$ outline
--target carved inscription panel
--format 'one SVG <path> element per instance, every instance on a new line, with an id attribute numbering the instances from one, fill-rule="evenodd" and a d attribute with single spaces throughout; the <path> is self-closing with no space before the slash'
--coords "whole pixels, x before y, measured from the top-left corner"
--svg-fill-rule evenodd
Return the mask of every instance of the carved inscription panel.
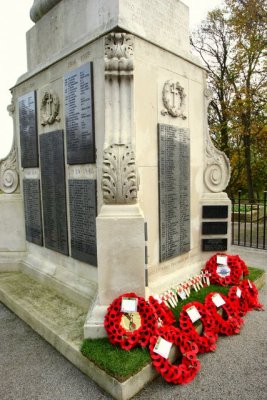
<path id="1" fill-rule="evenodd" d="M 66 126 L 67 148 L 67 160 L 68 164 L 74 164 L 95 163 L 94 127 L 93 92 L 93 63 L 87 63 L 73 70 L 64 75 L 65 109 Z"/>
<path id="2" fill-rule="evenodd" d="M 86 262 L 97 267 L 96 226 L 96 217 L 97 213 L 96 206 L 96 180 L 75 179 L 77 180 L 69 180 L 69 192 L 70 214 L 71 242 L 71 256 L 81 261 Z"/>
<path id="3" fill-rule="evenodd" d="M 42 190 L 44 225 L 45 243 L 45 247 L 63 254 L 68 255 L 68 245 L 67 222 L 66 201 L 65 178 L 64 149 L 63 131 L 53 131 L 40 136 L 40 154 L 41 168 Z"/>
<path id="4" fill-rule="evenodd" d="M 182 129 L 175 126 L 163 124 L 158 124 L 158 131 L 159 163 L 159 208 L 160 248 L 160 262 L 189 251 L 190 249 L 190 154 L 189 133 L 189 129 Z"/>
<path id="5" fill-rule="evenodd" d="M 21 159 L 21 166 L 24 168 L 38 167 L 39 164 L 38 159 L 38 150 L 37 127 L 36 98 L 36 91 L 31 91 L 23 96 L 19 97 L 18 101 L 19 105 L 19 123 L 20 137 Z"/>
<path id="6" fill-rule="evenodd" d="M 23 179 L 23 186 L 24 206 L 25 218 L 26 240 L 35 244 L 42 246 L 43 244 L 42 221 L 41 209 L 40 188 L 40 179 Z"/>

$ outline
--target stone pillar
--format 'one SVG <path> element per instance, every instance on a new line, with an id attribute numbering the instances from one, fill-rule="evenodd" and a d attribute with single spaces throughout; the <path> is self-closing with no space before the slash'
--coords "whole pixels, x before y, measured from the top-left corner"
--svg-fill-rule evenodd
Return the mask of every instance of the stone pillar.
<path id="1" fill-rule="evenodd" d="M 133 117 L 134 113 L 133 102 L 133 68 L 134 40 L 132 35 L 116 32 L 112 32 L 105 37 L 105 133 L 103 159 L 102 182 L 103 205 L 97 218 L 98 286 L 98 297 L 97 302 L 93 310 L 89 312 L 84 328 L 85 337 L 93 338 L 106 335 L 103 325 L 103 320 L 108 305 L 119 295 L 129 292 L 134 292 L 141 296 L 145 296 L 145 250 L 144 217 L 137 198 L 138 186 L 139 182 L 134 149 L 134 138 Z"/>

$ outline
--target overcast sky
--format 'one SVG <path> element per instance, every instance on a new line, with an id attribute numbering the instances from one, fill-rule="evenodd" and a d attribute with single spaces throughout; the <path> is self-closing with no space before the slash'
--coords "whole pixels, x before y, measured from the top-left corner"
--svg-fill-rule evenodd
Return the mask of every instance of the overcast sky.
<path id="1" fill-rule="evenodd" d="M 6 156 L 10 149 L 12 142 L 13 129 L 12 124 L 12 120 L 8 115 L 6 108 L 12 99 L 8 89 L 13 86 L 19 76 L 26 72 L 26 40 L 25 38 L 26 32 L 34 25 L 30 19 L 29 12 L 34 0 L 9 0 L 2 2 L 0 17 L 0 43 L 1 47 L 0 78 L 0 119 L 1 123 L 0 136 L 0 159 Z M 189 6 L 190 18 L 190 29 L 196 27 L 202 19 L 205 19 L 207 12 L 220 4 L 222 0 L 183 0 L 184 3 Z"/>

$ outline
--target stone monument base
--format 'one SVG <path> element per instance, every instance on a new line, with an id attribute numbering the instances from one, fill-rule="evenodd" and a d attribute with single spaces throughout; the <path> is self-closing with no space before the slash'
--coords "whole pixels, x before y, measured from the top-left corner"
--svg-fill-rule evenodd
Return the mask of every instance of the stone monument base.
<path id="1" fill-rule="evenodd" d="M 89 311 L 84 327 L 84 334 L 86 338 L 94 338 L 107 336 L 103 323 L 108 305 L 118 296 L 122 294 L 122 288 L 124 293 L 134 292 L 141 296 L 145 296 L 145 243 L 144 218 L 141 210 L 138 204 L 126 204 L 122 205 L 103 205 L 97 219 L 98 264 L 98 298 L 93 310 Z M 121 266 L 123 266 L 124 273 L 122 274 Z"/>

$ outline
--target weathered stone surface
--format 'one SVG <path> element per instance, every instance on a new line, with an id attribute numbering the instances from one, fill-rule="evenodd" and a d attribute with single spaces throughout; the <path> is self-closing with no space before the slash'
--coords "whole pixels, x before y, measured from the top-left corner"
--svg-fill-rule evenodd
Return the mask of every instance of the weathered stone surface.
<path id="1" fill-rule="evenodd" d="M 163 1 L 159 0 L 151 0 L 147 2 L 140 0 L 133 1 L 129 0 L 75 0 L 74 13 L 72 2 L 64 0 L 58 2 L 57 7 L 42 7 L 42 3 L 47 2 L 49 6 L 53 6 L 56 0 L 38 0 L 34 6 L 31 13 L 34 20 L 43 16 L 33 28 L 28 32 L 28 65 L 30 70 L 47 62 L 51 57 L 57 60 L 68 51 L 76 49 L 104 34 L 117 29 L 131 33 L 172 52 L 186 56 L 190 58 L 189 47 L 189 22 L 188 7 L 181 2 L 174 0 Z M 45 14 L 49 9 L 49 14 Z"/>

